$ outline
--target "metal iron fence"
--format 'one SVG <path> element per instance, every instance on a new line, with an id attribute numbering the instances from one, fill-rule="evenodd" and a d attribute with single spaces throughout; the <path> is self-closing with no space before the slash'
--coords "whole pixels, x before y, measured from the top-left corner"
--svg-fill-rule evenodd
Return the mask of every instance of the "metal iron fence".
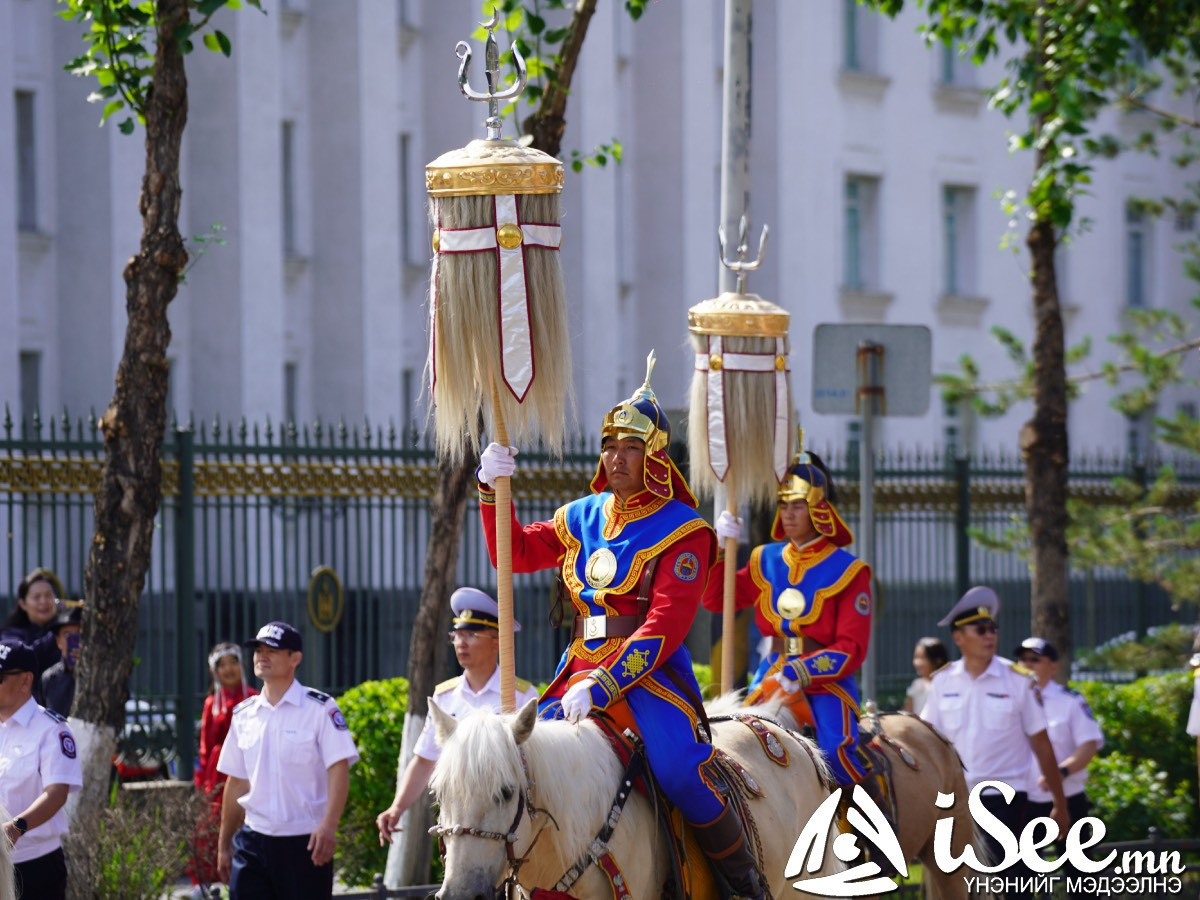
<path id="1" fill-rule="evenodd" d="M 216 423 L 170 430 L 163 448 L 163 501 L 140 614 L 131 694 L 153 706 L 171 705 L 185 739 L 206 687 L 206 652 L 216 641 L 248 639 L 262 622 L 277 618 L 293 622 L 305 632 L 304 683 L 337 693 L 362 681 L 404 674 L 411 626 L 417 608 L 436 472 L 435 452 L 414 433 L 385 428 L 316 425 L 300 428 Z M 1023 515 L 1023 484 L 1020 460 L 1000 454 L 960 461 L 935 452 L 887 451 L 878 457 L 876 478 L 877 686 L 883 705 L 898 702 L 912 677 L 911 650 L 918 636 L 936 632 L 934 624 L 968 583 L 987 582 L 998 590 L 1004 601 L 1003 620 L 1014 643 L 1024 636 L 1029 618 L 1028 564 L 1017 554 L 994 552 L 969 540 L 967 529 L 1001 530 Z M 88 542 L 92 536 L 92 492 L 100 477 L 102 447 L 91 421 L 64 416 L 19 427 L 8 417 L 0 426 L 0 518 L 6 533 L 0 548 L 0 595 L 15 607 L 15 588 L 23 573 L 38 565 L 55 571 L 67 596 L 81 597 Z M 1122 633 L 1195 616 L 1174 610 L 1161 591 L 1109 570 L 1071 573 L 1072 630 L 1075 646 L 1089 647 Z M 549 518 L 559 505 L 584 493 L 597 461 L 594 439 L 576 441 L 560 459 L 524 452 L 512 489 L 523 521 Z M 515 614 L 525 627 L 517 638 L 518 673 L 536 681 L 550 678 L 566 640 L 546 622 L 553 576 L 546 571 L 514 578 Z M 1110 481 L 1117 474 L 1145 480 L 1151 472 L 1124 459 L 1076 459 L 1069 484 L 1074 495 L 1114 498 Z M 456 581 L 489 589 L 495 586 L 477 515 L 468 508 Z M 839 510 L 853 529 L 858 527 L 858 461 L 854 448 L 825 454 L 839 489 Z M 1181 472 L 1181 499 L 1200 497 L 1200 472 Z M 707 642 L 702 613 L 693 647 Z"/>

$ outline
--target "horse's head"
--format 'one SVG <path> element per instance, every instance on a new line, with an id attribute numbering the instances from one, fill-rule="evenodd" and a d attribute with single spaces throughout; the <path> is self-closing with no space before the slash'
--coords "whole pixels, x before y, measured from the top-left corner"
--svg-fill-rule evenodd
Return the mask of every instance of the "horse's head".
<path id="1" fill-rule="evenodd" d="M 428 704 L 442 752 L 430 784 L 440 806 L 437 832 L 445 844 L 445 879 L 437 897 L 441 900 L 492 900 L 508 872 L 517 832 L 529 830 L 526 806 L 527 782 L 518 746 L 529 738 L 537 719 L 537 700 L 531 700 L 514 716 L 500 716 L 479 711 L 457 721 L 430 699 Z"/>

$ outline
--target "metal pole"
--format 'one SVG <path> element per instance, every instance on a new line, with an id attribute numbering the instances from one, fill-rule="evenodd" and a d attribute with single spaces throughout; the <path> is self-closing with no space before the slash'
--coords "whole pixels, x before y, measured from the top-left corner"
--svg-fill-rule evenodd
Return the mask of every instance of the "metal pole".
<path id="1" fill-rule="evenodd" d="M 750 88 L 751 26 L 751 0 L 725 0 L 724 67 L 722 120 L 720 221 L 724 234 L 742 236 L 741 222 L 749 220 L 750 192 L 749 166 L 751 127 Z M 730 690 L 735 679 L 733 673 L 736 637 L 733 617 L 726 611 L 723 620 L 720 682 L 723 691 Z M 718 262 L 718 294 L 735 291 L 737 273 Z M 728 506 L 727 492 L 722 484 L 714 492 L 714 518 Z M 728 539 L 725 543 L 726 567 L 737 567 L 736 542 Z"/>
<path id="2" fill-rule="evenodd" d="M 726 0 L 725 12 L 721 166 L 721 192 L 720 223 L 726 235 L 739 234 L 739 223 L 744 218 L 749 222 L 750 206 L 750 177 L 749 172 L 751 129 L 751 0 Z M 735 291 L 736 273 L 718 263 L 718 293 Z M 718 509 L 724 509 L 723 497 Z"/>
<path id="3" fill-rule="evenodd" d="M 175 714 L 177 755 L 178 763 L 176 774 L 177 780 L 192 781 L 194 767 L 196 670 L 195 647 L 196 632 L 195 615 L 194 517 L 194 434 L 190 428 L 176 428 L 176 453 L 179 470 L 179 494 L 176 508 L 175 539 L 175 584 L 177 647 L 177 670 L 180 674 Z"/>
<path id="4" fill-rule="evenodd" d="M 881 379 L 882 345 L 864 341 L 858 345 L 858 366 L 859 380 L 858 395 L 862 424 L 862 435 L 859 533 L 857 538 L 858 556 L 874 570 L 875 554 L 875 512 L 874 493 L 875 471 L 875 417 L 881 410 L 879 402 L 883 394 Z M 875 627 L 879 609 L 876 605 L 871 618 L 870 635 L 867 656 L 862 669 L 862 701 L 873 700 L 876 695 L 876 678 Z"/>

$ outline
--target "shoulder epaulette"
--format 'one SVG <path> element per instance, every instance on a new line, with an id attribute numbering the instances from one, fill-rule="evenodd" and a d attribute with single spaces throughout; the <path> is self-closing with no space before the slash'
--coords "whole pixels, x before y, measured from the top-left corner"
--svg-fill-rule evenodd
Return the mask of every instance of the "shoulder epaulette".
<path id="1" fill-rule="evenodd" d="M 1077 690 L 1069 686 L 1063 686 L 1063 690 L 1068 694 L 1076 697 L 1083 698 L 1083 695 Z"/>
<path id="2" fill-rule="evenodd" d="M 434 690 L 434 695 L 444 693 L 457 687 L 461 680 L 462 676 L 456 676 L 437 685 Z"/>
<path id="3" fill-rule="evenodd" d="M 516 692 L 524 692 L 530 690 L 532 686 L 531 682 L 520 678 L 515 678 L 514 684 Z"/>
<path id="4" fill-rule="evenodd" d="M 250 704 L 255 700 L 258 695 L 254 695 L 246 697 L 233 708 L 233 712 L 236 713 Z"/>
<path id="5" fill-rule="evenodd" d="M 1015 672 L 1023 676 L 1034 678 L 1034 673 L 1029 669 L 1017 661 L 1012 661 L 1010 664 L 1010 668 Z"/>
<path id="6" fill-rule="evenodd" d="M 49 708 L 43 708 L 44 713 L 57 723 L 63 723 L 67 721 L 66 717 L 56 711 Z"/>
<path id="7" fill-rule="evenodd" d="M 306 692 L 306 696 L 313 700 L 323 704 L 332 699 L 331 695 L 312 689 L 311 689 Z"/>

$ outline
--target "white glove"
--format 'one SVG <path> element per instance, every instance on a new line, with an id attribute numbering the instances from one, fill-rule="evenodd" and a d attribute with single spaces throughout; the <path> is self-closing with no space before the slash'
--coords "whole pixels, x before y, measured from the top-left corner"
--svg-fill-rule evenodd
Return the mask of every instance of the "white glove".
<path id="1" fill-rule="evenodd" d="M 562 698 L 561 707 L 567 721 L 577 723 L 587 716 L 593 706 L 590 691 L 591 687 L 596 683 L 595 679 L 587 677 L 569 688 Z"/>
<path id="2" fill-rule="evenodd" d="M 743 528 L 742 520 L 726 510 L 721 512 L 715 523 L 715 529 L 718 539 L 722 542 L 730 538 L 740 542 L 742 538 Z"/>
<path id="3" fill-rule="evenodd" d="M 786 668 L 777 673 L 774 677 L 785 694 L 791 695 L 799 691 L 801 686 L 799 681 L 792 679 L 787 673 Z"/>
<path id="4" fill-rule="evenodd" d="M 493 487 L 497 478 L 510 476 L 515 472 L 516 464 L 514 456 L 520 451 L 513 447 L 506 447 L 493 441 L 485 448 L 481 454 L 478 477 L 481 482 Z"/>

